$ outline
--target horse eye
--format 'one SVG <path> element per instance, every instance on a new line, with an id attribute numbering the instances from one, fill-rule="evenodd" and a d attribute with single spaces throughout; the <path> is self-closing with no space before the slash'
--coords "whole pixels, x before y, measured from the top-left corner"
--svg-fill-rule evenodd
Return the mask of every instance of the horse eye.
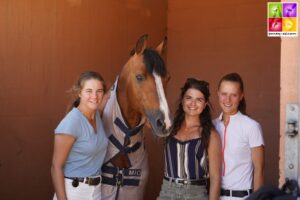
<path id="1" fill-rule="evenodd" d="M 136 75 L 137 82 L 138 81 L 140 82 L 146 79 L 145 78 L 143 75 L 140 74 Z"/>

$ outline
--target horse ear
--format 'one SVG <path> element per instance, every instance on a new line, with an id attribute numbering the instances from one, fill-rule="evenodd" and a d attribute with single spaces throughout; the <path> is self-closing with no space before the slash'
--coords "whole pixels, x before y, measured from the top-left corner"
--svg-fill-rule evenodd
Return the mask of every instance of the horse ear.
<path id="1" fill-rule="evenodd" d="M 148 35 L 146 34 L 144 35 L 142 35 L 138 40 L 136 44 L 135 51 L 136 54 L 142 54 L 147 45 L 147 43 Z"/>
<path id="2" fill-rule="evenodd" d="M 163 41 L 156 47 L 156 51 L 161 55 L 165 52 L 167 44 L 167 37 L 165 36 Z"/>

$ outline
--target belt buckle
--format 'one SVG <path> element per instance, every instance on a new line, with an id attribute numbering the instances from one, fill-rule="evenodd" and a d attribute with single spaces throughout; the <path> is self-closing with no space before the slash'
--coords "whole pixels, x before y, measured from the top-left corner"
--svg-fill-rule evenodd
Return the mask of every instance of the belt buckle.
<path id="1" fill-rule="evenodd" d="M 101 175 L 100 177 L 95 177 L 95 178 L 89 177 L 87 177 L 85 183 L 89 185 L 94 185 L 94 186 L 99 184 L 100 182 L 101 184 Z M 99 182 L 98 184 L 96 179 L 98 179 L 99 178 Z"/>
<path id="2" fill-rule="evenodd" d="M 116 175 L 116 186 L 122 186 L 123 184 L 123 170 L 119 170 L 118 168 L 118 173 Z"/>
<path id="3" fill-rule="evenodd" d="M 187 184 L 187 180 L 181 179 L 176 178 L 175 181 L 176 184 L 181 185 Z"/>
<path id="4" fill-rule="evenodd" d="M 92 185 L 93 179 L 89 177 L 87 177 L 85 182 L 89 185 Z"/>

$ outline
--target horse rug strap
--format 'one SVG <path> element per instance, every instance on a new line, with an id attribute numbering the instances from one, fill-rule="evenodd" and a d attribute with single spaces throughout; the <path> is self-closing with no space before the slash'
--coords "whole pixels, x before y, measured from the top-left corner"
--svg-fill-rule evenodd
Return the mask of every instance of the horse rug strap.
<path id="1" fill-rule="evenodd" d="M 103 165 L 102 170 L 103 173 L 112 174 L 113 176 L 112 178 L 104 176 L 102 176 L 102 183 L 107 184 L 114 186 L 125 186 L 123 185 L 132 186 L 138 186 L 140 181 L 139 179 L 135 179 L 129 178 L 127 179 L 123 177 L 126 176 L 141 177 L 141 169 L 120 169 L 116 167 L 108 166 L 104 166 Z"/>
<path id="2" fill-rule="evenodd" d="M 130 153 L 134 152 L 139 149 L 140 145 L 141 147 L 141 142 L 137 142 L 133 145 L 131 147 L 129 146 L 123 146 L 112 134 L 111 136 L 110 134 L 109 139 L 112 143 L 113 144 L 118 148 L 120 152 L 123 152 L 127 154 Z"/>
<path id="3" fill-rule="evenodd" d="M 125 154 L 126 160 L 126 161 L 128 164 L 128 166 L 132 166 L 130 160 L 128 156 L 129 153 L 132 153 L 138 150 L 141 146 L 142 145 L 141 142 L 137 142 L 133 145 L 131 144 L 130 137 L 135 135 L 140 132 L 143 128 L 144 124 L 142 124 L 132 129 L 128 129 L 125 125 L 118 117 L 115 118 L 114 122 L 120 130 L 124 133 L 125 133 L 124 144 L 122 145 L 120 141 L 118 141 L 116 137 L 112 134 L 107 138 L 111 141 L 111 142 L 119 151 L 119 153 L 118 153 L 112 157 L 109 161 L 104 164 L 106 164 L 112 161 L 116 157 L 120 154 Z"/>
<path id="4" fill-rule="evenodd" d="M 123 145 L 118 141 L 114 135 L 109 135 L 109 139 L 114 146 L 119 150 L 119 153 L 112 157 L 108 162 L 103 165 L 102 170 L 103 173 L 112 174 L 113 176 L 112 178 L 104 176 L 102 176 L 103 180 L 102 179 L 102 183 L 120 187 L 125 185 L 132 186 L 138 186 L 140 180 L 138 179 L 124 179 L 123 175 L 124 176 L 131 176 L 140 177 L 141 175 L 141 169 L 119 169 L 118 167 L 108 166 L 107 164 L 120 154 L 125 154 L 127 162 L 129 162 L 131 167 L 131 164 L 128 156 L 128 154 L 136 151 L 140 148 L 141 144 L 141 142 L 137 142 L 133 145 L 131 147 L 130 142 L 126 142 L 126 138 L 130 140 L 130 138 L 128 137 L 135 135 L 140 132 L 143 127 L 143 124 L 131 130 L 126 127 L 118 117 L 117 117 L 114 122 L 125 134 L 126 136 L 125 135 L 124 145 Z"/>
<path id="5" fill-rule="evenodd" d="M 120 128 L 118 129 L 122 130 L 123 134 L 124 132 L 126 136 L 129 137 L 133 136 L 137 134 L 143 129 L 144 125 L 145 124 L 141 124 L 140 126 L 135 127 L 132 129 L 127 128 L 127 127 L 122 121 L 119 117 L 116 117 L 115 121 L 113 122 Z"/>

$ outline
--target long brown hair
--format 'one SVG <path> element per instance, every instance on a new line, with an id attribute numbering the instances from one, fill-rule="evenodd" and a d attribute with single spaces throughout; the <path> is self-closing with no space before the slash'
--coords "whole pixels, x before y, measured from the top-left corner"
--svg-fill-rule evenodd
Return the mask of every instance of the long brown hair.
<path id="1" fill-rule="evenodd" d="M 183 87 L 181 89 L 181 93 L 178 102 L 178 107 L 175 113 L 173 128 L 171 133 L 169 137 L 176 135 L 182 124 L 185 118 L 185 114 L 183 109 L 182 100 L 187 90 L 192 88 L 197 90 L 201 92 L 204 96 L 205 100 L 207 103 L 207 105 L 199 116 L 199 120 L 202 127 L 202 133 L 198 133 L 201 134 L 202 141 L 206 150 L 208 147 L 211 130 L 213 128 L 214 128 L 211 117 L 209 97 L 210 95 L 209 87 L 209 83 L 205 81 L 192 78 L 188 78 L 185 83 Z"/>

